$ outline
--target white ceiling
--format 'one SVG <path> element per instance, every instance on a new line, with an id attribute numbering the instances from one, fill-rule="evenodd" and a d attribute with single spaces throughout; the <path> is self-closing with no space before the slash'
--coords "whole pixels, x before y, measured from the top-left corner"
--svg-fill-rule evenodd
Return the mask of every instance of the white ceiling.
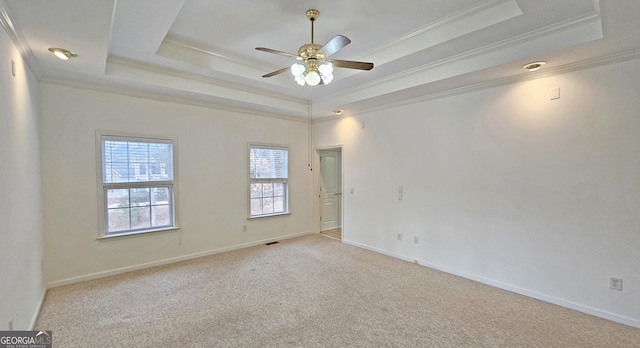
<path id="1" fill-rule="evenodd" d="M 308 100 L 312 99 L 314 119 L 332 116 L 331 110 L 344 109 L 347 115 L 414 100 L 529 78 L 535 75 L 581 68 L 615 60 L 638 59 L 640 43 L 640 0 L 415 0 L 373 1 L 361 0 L 278 0 L 266 1 L 244 0 L 225 1 L 195 0 L 0 0 L 0 19 L 40 80 L 123 89 L 130 93 L 287 117 L 308 118 Z M 376 65 L 372 71 L 336 69 L 333 83 L 314 87 L 299 87 L 288 73 L 265 79 L 261 75 L 293 64 L 294 59 L 254 50 L 261 46 L 292 53 L 311 39 L 311 25 L 304 13 L 312 7 L 321 14 L 315 24 L 315 42 L 323 44 L 339 33 L 353 41 L 331 58 L 372 62 Z M 57 59 L 48 51 L 48 47 L 62 47 L 76 52 L 78 57 L 66 62 Z M 519 67 L 536 59 L 549 61 L 544 70 L 529 74 Z"/>

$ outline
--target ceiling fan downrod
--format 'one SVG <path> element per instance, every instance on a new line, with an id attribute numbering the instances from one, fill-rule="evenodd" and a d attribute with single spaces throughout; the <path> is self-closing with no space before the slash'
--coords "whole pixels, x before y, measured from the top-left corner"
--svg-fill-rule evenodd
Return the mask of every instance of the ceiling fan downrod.
<path id="1" fill-rule="evenodd" d="M 310 9 L 306 11 L 306 15 L 311 22 L 311 44 L 315 43 L 314 42 L 314 24 L 315 20 L 319 17 L 319 11 L 314 9 Z"/>

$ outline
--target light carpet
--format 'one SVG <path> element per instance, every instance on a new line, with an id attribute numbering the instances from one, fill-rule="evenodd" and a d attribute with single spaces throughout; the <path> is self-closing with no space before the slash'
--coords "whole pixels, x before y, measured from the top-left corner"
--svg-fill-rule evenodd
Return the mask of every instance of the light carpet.
<path id="1" fill-rule="evenodd" d="M 259 246 L 51 289 L 47 293 L 35 330 L 52 330 L 54 347 L 639 347 L 640 330 L 424 267 L 351 246 L 317 235 L 310 235 L 267 246 Z"/>

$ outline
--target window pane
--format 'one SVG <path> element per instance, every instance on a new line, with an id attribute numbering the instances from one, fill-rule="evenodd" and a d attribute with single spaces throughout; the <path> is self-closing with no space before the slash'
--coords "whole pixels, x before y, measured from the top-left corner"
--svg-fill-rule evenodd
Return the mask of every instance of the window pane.
<path id="1" fill-rule="evenodd" d="M 263 214 L 267 214 L 275 212 L 274 211 L 273 198 L 271 197 L 267 198 L 264 198 L 263 200 L 263 204 L 262 211 L 263 209 Z"/>
<path id="2" fill-rule="evenodd" d="M 250 178 L 288 178 L 288 149 L 282 149 L 264 148 L 256 147 L 250 147 Z"/>
<path id="3" fill-rule="evenodd" d="M 159 180 L 164 181 L 169 180 L 173 180 L 173 175 L 172 148 L 171 144 L 150 143 L 149 146 L 149 161 L 152 169 L 150 174 L 151 180 L 157 181 Z"/>
<path id="4" fill-rule="evenodd" d="M 151 209 L 152 214 L 151 215 L 151 225 L 154 227 L 167 226 L 171 226 L 170 211 L 169 205 L 161 205 L 159 206 L 152 206 Z"/>
<path id="5" fill-rule="evenodd" d="M 131 200 L 131 206 L 149 206 L 150 204 L 150 189 L 148 188 L 134 188 L 136 189 L 131 189 L 131 194 L 130 192 Z"/>
<path id="6" fill-rule="evenodd" d="M 131 207 L 131 229 L 141 229 L 151 227 L 150 216 L 150 207 Z"/>
<path id="7" fill-rule="evenodd" d="M 103 140 L 102 144 L 103 150 L 102 158 L 103 162 L 103 183 L 122 182 L 170 181 L 173 180 L 173 145 L 168 143 L 158 143 L 150 142 Z"/>
<path id="8" fill-rule="evenodd" d="M 274 200 L 274 212 L 284 212 L 284 199 L 281 197 L 275 197 Z"/>
<path id="9" fill-rule="evenodd" d="M 280 183 L 274 183 L 273 186 L 273 195 L 276 196 L 282 197 L 284 194 L 284 184 Z"/>
<path id="10" fill-rule="evenodd" d="M 111 189 L 106 191 L 107 199 L 107 208 L 112 208 L 129 207 L 129 189 Z"/>
<path id="11" fill-rule="evenodd" d="M 262 197 L 272 197 L 273 195 L 273 184 L 269 183 L 264 183 L 262 187 L 263 189 Z"/>
<path id="12" fill-rule="evenodd" d="M 250 192 L 251 198 L 258 198 L 262 197 L 262 184 L 260 183 L 255 183 L 250 185 Z"/>
<path id="13" fill-rule="evenodd" d="M 129 168 L 127 162 L 112 162 L 106 164 L 104 168 L 105 173 L 103 174 L 105 183 L 109 183 L 128 182 L 129 180 Z"/>
<path id="14" fill-rule="evenodd" d="M 126 231 L 130 229 L 129 210 L 128 208 L 124 208 L 120 209 L 108 209 L 107 220 L 108 218 L 107 225 L 107 233 L 117 232 L 122 231 Z"/>
<path id="15" fill-rule="evenodd" d="M 262 200 L 261 198 L 257 198 L 255 199 L 251 199 L 251 215 L 261 215 L 262 213 Z"/>
<path id="16" fill-rule="evenodd" d="M 132 181 L 148 181 L 149 179 L 146 169 L 146 164 L 149 162 L 148 149 L 149 144 L 143 143 L 130 142 L 129 145 L 130 163 L 129 167 L 130 179 Z M 144 167 L 144 173 L 141 171 L 142 167 Z"/>
<path id="17" fill-rule="evenodd" d="M 160 188 L 152 188 L 151 191 L 151 204 L 155 205 L 164 204 L 169 204 L 169 188 L 167 187 L 162 187 Z"/>

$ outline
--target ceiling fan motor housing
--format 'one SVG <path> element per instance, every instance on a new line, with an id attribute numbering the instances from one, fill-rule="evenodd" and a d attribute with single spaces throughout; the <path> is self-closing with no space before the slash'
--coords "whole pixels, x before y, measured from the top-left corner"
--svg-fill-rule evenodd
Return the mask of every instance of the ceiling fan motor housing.
<path id="1" fill-rule="evenodd" d="M 325 56 L 317 52 L 322 48 L 322 45 L 312 43 L 310 44 L 306 44 L 300 47 L 298 51 L 298 54 L 303 61 L 308 61 L 306 60 L 311 59 L 324 60 Z"/>

